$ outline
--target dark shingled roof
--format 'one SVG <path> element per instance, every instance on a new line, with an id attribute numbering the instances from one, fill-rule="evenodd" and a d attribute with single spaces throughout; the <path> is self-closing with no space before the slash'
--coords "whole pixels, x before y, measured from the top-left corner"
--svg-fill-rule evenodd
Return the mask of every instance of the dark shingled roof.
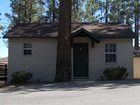
<path id="1" fill-rule="evenodd" d="M 135 34 L 128 25 L 116 24 L 100 24 L 82 23 L 78 23 L 76 24 L 72 24 L 72 35 L 75 36 L 81 32 L 83 31 L 83 29 L 87 31 L 89 35 L 95 37 L 100 38 L 133 38 Z M 51 24 L 43 23 L 45 24 L 19 24 L 15 26 L 9 30 L 4 37 L 5 38 L 50 38 L 48 37 L 54 38 L 58 36 L 58 24 L 55 23 Z"/>

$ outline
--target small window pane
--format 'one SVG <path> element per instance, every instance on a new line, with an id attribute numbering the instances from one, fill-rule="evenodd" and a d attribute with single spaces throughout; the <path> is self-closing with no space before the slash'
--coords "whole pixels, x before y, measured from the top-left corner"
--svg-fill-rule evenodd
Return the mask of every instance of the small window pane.
<path id="1" fill-rule="evenodd" d="M 105 52 L 106 52 L 105 56 L 105 60 L 107 63 L 111 63 L 116 62 L 116 44 L 114 43 L 108 43 L 110 44 L 105 44 Z"/>
<path id="2" fill-rule="evenodd" d="M 113 44 L 113 52 L 116 52 L 116 44 Z"/>
<path id="3" fill-rule="evenodd" d="M 116 44 L 112 43 L 114 44 L 105 44 L 105 52 L 116 52 Z"/>
<path id="4" fill-rule="evenodd" d="M 108 52 L 108 44 L 105 44 L 105 52 Z"/>
<path id="5" fill-rule="evenodd" d="M 23 51 L 24 55 L 32 55 L 32 44 L 30 43 L 24 43 L 24 44 L 23 48 L 24 47 Z"/>
<path id="6" fill-rule="evenodd" d="M 32 50 L 24 50 L 24 55 L 32 55 Z"/>
<path id="7" fill-rule="evenodd" d="M 32 44 L 28 44 L 28 48 L 32 48 Z"/>
<path id="8" fill-rule="evenodd" d="M 107 63 L 116 62 L 116 54 L 106 54 L 105 58 L 106 56 L 106 61 Z"/>
<path id="9" fill-rule="evenodd" d="M 32 51 L 30 50 L 28 50 L 28 55 L 32 55 Z"/>
<path id="10" fill-rule="evenodd" d="M 24 55 L 27 55 L 27 50 L 24 50 Z"/>
<path id="11" fill-rule="evenodd" d="M 109 52 L 113 52 L 112 49 L 111 45 L 109 48 Z"/>
<path id="12" fill-rule="evenodd" d="M 24 48 L 27 48 L 27 44 L 24 44 Z"/>
<path id="13" fill-rule="evenodd" d="M 32 48 L 32 45 L 29 43 L 25 43 L 24 46 L 24 48 Z"/>

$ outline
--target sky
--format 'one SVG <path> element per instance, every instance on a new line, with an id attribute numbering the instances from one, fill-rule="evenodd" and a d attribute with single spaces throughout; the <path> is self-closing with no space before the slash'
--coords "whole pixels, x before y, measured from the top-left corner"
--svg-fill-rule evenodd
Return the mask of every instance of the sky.
<path id="1" fill-rule="evenodd" d="M 11 13 L 10 2 L 10 0 L 0 0 L 0 5 L 1 3 L 0 10 L 0 14 L 1 12 L 0 19 L 0 25 L 4 26 L 6 28 L 9 24 L 10 22 L 8 18 L 6 18 L 4 14 L 7 13 Z M 7 57 L 8 55 L 8 50 L 7 46 L 4 42 L 5 40 L 1 37 L 3 37 L 2 32 L 1 30 L 0 33 L 0 58 L 3 57 Z"/>

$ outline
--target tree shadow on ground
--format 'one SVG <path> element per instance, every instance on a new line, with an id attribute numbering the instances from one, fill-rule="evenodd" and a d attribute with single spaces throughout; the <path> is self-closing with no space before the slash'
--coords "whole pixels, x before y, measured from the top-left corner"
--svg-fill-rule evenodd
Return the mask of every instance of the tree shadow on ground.
<path id="1" fill-rule="evenodd" d="M 16 92 L 20 91 L 28 93 L 30 92 L 34 92 L 51 91 L 81 91 L 88 90 L 100 87 L 100 88 L 108 90 L 109 89 L 127 88 L 129 88 L 133 86 L 140 86 L 140 80 L 123 80 L 119 81 L 76 81 L 61 83 L 40 83 L 32 84 L 20 85 L 16 86 L 10 85 L 6 87 L 1 89 L 0 92 L 3 93 L 9 93 Z"/>

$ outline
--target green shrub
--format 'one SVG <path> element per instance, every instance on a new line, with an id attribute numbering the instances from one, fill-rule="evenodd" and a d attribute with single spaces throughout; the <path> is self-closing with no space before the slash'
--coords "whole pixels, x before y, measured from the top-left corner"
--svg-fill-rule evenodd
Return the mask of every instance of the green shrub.
<path id="1" fill-rule="evenodd" d="M 24 84 L 28 82 L 32 77 L 32 73 L 24 71 L 20 71 L 18 72 L 14 72 L 12 75 L 11 84 Z"/>
<path id="2" fill-rule="evenodd" d="M 117 66 L 119 67 L 116 67 L 106 68 L 104 72 L 103 71 L 104 76 L 102 78 L 110 80 L 118 80 L 125 79 L 128 75 L 127 69 L 123 67 Z"/>

